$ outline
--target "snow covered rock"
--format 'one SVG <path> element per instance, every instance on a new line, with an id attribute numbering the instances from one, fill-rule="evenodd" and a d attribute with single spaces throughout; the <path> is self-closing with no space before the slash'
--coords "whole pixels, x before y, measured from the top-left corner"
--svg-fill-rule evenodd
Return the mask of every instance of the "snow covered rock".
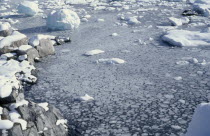
<path id="1" fill-rule="evenodd" d="M 172 45 L 175 46 L 181 46 L 179 47 L 186 46 L 210 46 L 210 33 L 203 33 L 196 31 L 179 30 L 170 30 L 172 31 L 168 31 L 162 38 L 163 41 L 167 42 Z"/>
<path id="2" fill-rule="evenodd" d="M 12 29 L 11 25 L 7 22 L 0 22 L 0 36 L 4 37 L 8 36 L 12 33 Z"/>
<path id="3" fill-rule="evenodd" d="M 182 18 L 178 19 L 180 18 L 170 17 L 169 20 L 172 24 L 174 26 L 182 26 L 180 25 L 186 24 L 190 22 L 189 18 L 186 17 Z"/>
<path id="4" fill-rule="evenodd" d="M 46 24 L 49 29 L 54 30 L 73 30 L 79 27 L 80 23 L 80 19 L 76 12 L 72 11 L 68 9 L 61 9 L 57 11 L 53 11 L 49 14 L 47 18 L 47 22 Z"/>
<path id="5" fill-rule="evenodd" d="M 29 45 L 33 46 L 34 47 L 38 46 L 40 44 L 40 40 L 44 39 L 48 39 L 53 41 L 52 42 L 54 41 L 56 37 L 51 35 L 47 35 L 39 34 L 35 36 L 34 36 L 29 39 Z"/>
<path id="6" fill-rule="evenodd" d="M 30 1 L 24 1 L 20 4 L 19 4 L 18 8 L 17 8 L 19 13 L 21 13 L 29 16 L 33 16 L 37 14 L 37 13 L 41 11 L 39 8 L 37 3 Z"/>
<path id="7" fill-rule="evenodd" d="M 104 51 L 97 49 L 89 51 L 84 54 L 86 56 L 91 56 L 99 54 L 104 53 Z"/>
<path id="8" fill-rule="evenodd" d="M 28 38 L 26 37 L 27 36 L 19 32 L 15 31 L 11 34 L 12 35 L 2 38 L 0 38 L 0 54 L 5 53 L 7 53 L 14 50 L 20 46 L 23 45 L 27 45 L 28 43 Z"/>
<path id="9" fill-rule="evenodd" d="M 71 41 L 70 37 L 64 37 L 59 36 L 55 37 L 55 40 L 57 45 L 61 45 L 65 43 L 71 42 Z"/>
<path id="10" fill-rule="evenodd" d="M 67 132 L 66 126 L 62 125 L 58 125 L 58 120 L 64 120 L 59 110 L 54 107 L 54 106 L 43 104 L 36 104 L 32 102 L 29 102 L 28 107 L 27 105 L 19 106 L 17 109 L 18 113 L 21 115 L 22 119 L 26 120 L 28 122 L 27 127 L 27 132 L 22 130 L 23 136 L 28 136 L 31 129 L 35 133 L 32 135 L 39 135 L 38 133 L 42 131 L 45 136 L 49 136 L 53 135 L 60 136 L 67 136 L 68 134 L 68 130 Z M 60 122 L 61 124 L 63 123 L 61 122 Z M 33 115 L 33 119 L 32 117 Z M 48 109 L 45 109 L 46 108 Z"/>
<path id="11" fill-rule="evenodd" d="M 190 122 L 189 126 L 187 130 L 187 134 L 184 136 L 208 136 L 210 135 L 210 131 L 209 127 L 210 125 L 210 103 L 201 103 L 196 109 L 191 122 Z"/>

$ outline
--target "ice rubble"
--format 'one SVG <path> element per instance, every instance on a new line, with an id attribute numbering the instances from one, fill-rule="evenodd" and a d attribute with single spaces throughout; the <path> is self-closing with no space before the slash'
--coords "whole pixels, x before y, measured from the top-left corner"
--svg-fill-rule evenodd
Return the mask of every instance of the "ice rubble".
<path id="1" fill-rule="evenodd" d="M 179 30 L 170 30 L 172 31 L 168 31 L 162 38 L 162 40 L 171 44 L 175 46 L 181 46 L 179 47 L 186 46 L 210 46 L 210 33 L 205 32 L 203 33 L 202 33 L 198 31 Z"/>
<path id="2" fill-rule="evenodd" d="M 29 1 L 24 1 L 20 4 L 19 5 L 17 9 L 18 9 L 18 13 L 21 13 L 29 16 L 33 16 L 40 12 L 41 10 L 39 8 L 37 3 Z"/>
<path id="3" fill-rule="evenodd" d="M 210 127 L 210 117 L 209 119 L 210 113 L 210 103 L 201 103 L 196 109 L 191 122 L 190 123 L 185 136 L 209 136 L 210 132 L 209 125 Z"/>
<path id="4" fill-rule="evenodd" d="M 80 24 L 80 19 L 76 12 L 72 11 L 68 9 L 61 9 L 57 11 L 53 11 L 48 15 L 47 19 L 47 23 L 46 24 L 49 29 L 56 30 L 66 30 L 70 29 L 71 30 L 78 28 Z"/>

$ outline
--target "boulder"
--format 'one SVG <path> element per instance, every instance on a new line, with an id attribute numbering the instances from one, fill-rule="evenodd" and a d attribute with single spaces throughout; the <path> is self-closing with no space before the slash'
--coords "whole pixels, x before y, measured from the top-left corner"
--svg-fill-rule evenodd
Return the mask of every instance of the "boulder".
<path id="1" fill-rule="evenodd" d="M 19 124 L 14 124 L 14 126 L 10 129 L 8 131 L 8 135 L 11 136 L 24 136 L 22 132 L 21 125 Z"/>
<path id="2" fill-rule="evenodd" d="M 36 48 L 38 52 L 40 57 L 45 57 L 46 56 L 55 54 L 55 50 L 52 42 L 50 41 L 52 40 L 46 39 L 41 39 L 39 42 L 39 44 Z"/>
<path id="3" fill-rule="evenodd" d="M 22 45 L 24 45 L 28 44 L 28 38 L 26 37 L 27 36 L 16 31 L 14 31 L 11 35 L 3 38 L 0 38 L 0 54 L 8 53 L 15 50 Z"/>
<path id="4" fill-rule="evenodd" d="M 17 51 L 16 51 L 18 55 L 27 55 L 27 59 L 31 64 L 35 64 L 34 63 L 35 58 L 39 58 L 39 54 L 37 50 L 30 45 L 23 45 L 19 47 Z"/>
<path id="5" fill-rule="evenodd" d="M 48 106 L 49 110 L 47 110 L 35 103 L 31 102 L 30 101 L 28 105 L 20 106 L 17 109 L 18 113 L 20 114 L 22 118 L 28 122 L 28 128 L 27 130 L 22 132 L 24 136 L 27 136 L 33 133 L 35 136 L 38 134 L 36 133 L 40 133 L 44 136 L 67 136 L 68 134 L 68 132 L 66 128 L 63 124 L 58 125 L 56 124 L 57 120 L 62 119 L 62 115 L 61 115 L 60 111 L 53 106 L 50 105 Z"/>
<path id="6" fill-rule="evenodd" d="M 16 101 L 17 96 L 18 98 L 18 94 L 17 93 L 14 89 L 11 94 L 7 97 L 3 98 L 0 98 L 0 104 L 4 104 L 15 103 Z"/>

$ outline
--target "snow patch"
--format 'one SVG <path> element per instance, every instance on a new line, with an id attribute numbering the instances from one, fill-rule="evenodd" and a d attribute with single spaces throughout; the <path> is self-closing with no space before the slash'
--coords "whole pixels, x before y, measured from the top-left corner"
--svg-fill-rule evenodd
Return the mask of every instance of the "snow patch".
<path id="1" fill-rule="evenodd" d="M 0 120 L 0 129 L 3 130 L 11 129 L 12 128 L 14 123 L 12 121 L 8 120 Z"/>
<path id="2" fill-rule="evenodd" d="M 48 105 L 48 103 L 46 102 L 44 103 L 39 103 L 38 105 L 43 108 L 46 110 L 44 111 L 48 111 L 49 110 Z"/>

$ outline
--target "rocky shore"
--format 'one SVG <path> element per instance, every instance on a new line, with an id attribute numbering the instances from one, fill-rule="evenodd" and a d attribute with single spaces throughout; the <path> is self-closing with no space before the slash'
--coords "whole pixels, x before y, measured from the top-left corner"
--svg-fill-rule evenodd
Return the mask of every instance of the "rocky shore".
<path id="1" fill-rule="evenodd" d="M 14 136 L 67 136 L 68 134 L 67 120 L 65 120 L 59 110 L 53 106 L 46 103 L 35 103 L 31 101 L 27 101 L 24 97 L 25 86 L 34 84 L 37 80 L 36 75 L 37 71 L 34 66 L 35 62 L 39 61 L 44 57 L 49 55 L 53 55 L 55 52 L 54 45 L 60 45 L 66 42 L 70 42 L 70 38 L 63 38 L 47 35 L 36 35 L 29 39 L 26 35 L 14 30 L 9 23 L 0 23 L 0 88 L 0 136 L 7 136 L 5 135 Z"/>

